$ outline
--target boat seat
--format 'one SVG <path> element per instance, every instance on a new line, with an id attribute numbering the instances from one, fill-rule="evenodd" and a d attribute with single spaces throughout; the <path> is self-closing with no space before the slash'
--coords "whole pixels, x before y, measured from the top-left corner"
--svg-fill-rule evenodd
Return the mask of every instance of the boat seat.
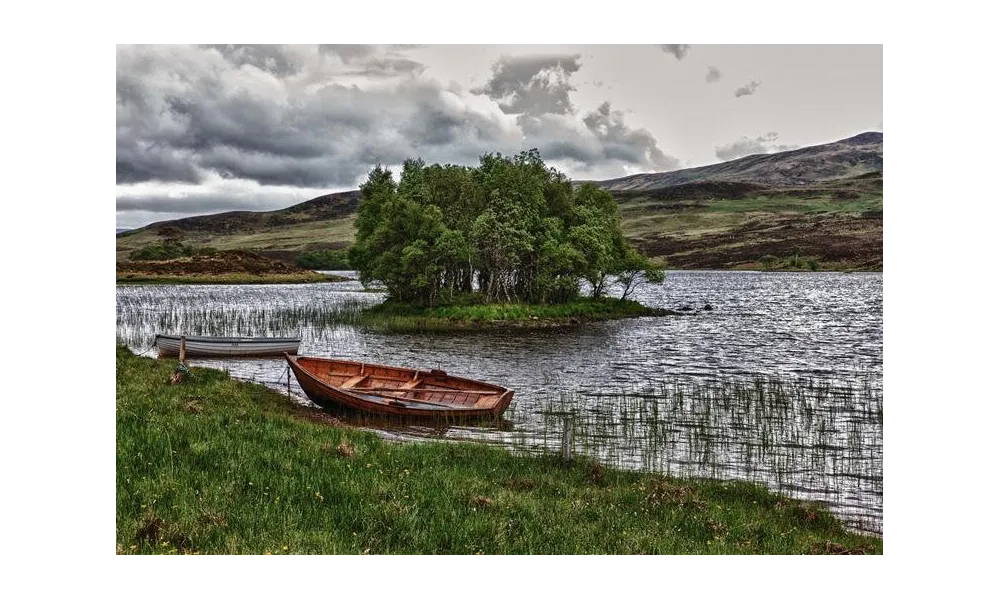
<path id="1" fill-rule="evenodd" d="M 346 381 L 340 386 L 343 388 L 352 388 L 368 377 L 368 375 L 355 375 Z"/>
<path id="2" fill-rule="evenodd" d="M 419 386 L 423 381 L 415 379 L 407 382 L 400 386 L 401 390 L 407 389 L 411 389 Z"/>

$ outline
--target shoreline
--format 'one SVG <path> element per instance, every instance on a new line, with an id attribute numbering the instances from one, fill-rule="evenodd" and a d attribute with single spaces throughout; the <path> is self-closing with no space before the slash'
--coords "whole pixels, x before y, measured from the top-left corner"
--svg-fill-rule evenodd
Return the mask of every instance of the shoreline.
<path id="1" fill-rule="evenodd" d="M 347 277 L 317 273 L 311 274 L 296 274 L 256 275 L 241 273 L 216 274 L 208 276 L 199 276 L 185 275 L 149 277 L 138 274 L 120 274 L 116 275 L 116 285 L 130 285 L 213 284 L 218 285 L 293 284 L 337 282 L 352 281 Z"/>
<path id="2" fill-rule="evenodd" d="M 754 267 L 738 268 L 682 268 L 660 267 L 667 272 L 748 272 L 771 273 L 839 273 L 843 274 L 858 273 L 875 273 L 882 274 L 885 270 L 847 269 L 819 269 L 815 270 L 805 269 L 767 269 Z"/>
<path id="3" fill-rule="evenodd" d="M 116 350 L 116 538 L 118 554 L 398 554 L 642 554 L 882 554 L 882 539 L 849 531 L 822 506 L 777 495 L 758 485 L 734 481 L 676 479 L 659 474 L 606 468 L 583 456 L 568 464 L 555 455 L 515 455 L 505 448 L 472 442 L 389 443 L 372 433 L 348 427 L 329 414 L 290 403 L 283 394 L 262 385 L 236 380 L 220 370 L 196 367 L 177 386 L 166 383 L 176 364 L 140 356 L 119 345 Z"/>

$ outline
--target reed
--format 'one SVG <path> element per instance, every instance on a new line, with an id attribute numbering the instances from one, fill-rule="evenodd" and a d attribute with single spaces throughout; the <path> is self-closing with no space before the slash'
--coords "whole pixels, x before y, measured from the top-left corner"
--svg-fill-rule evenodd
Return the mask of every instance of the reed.
<path id="1" fill-rule="evenodd" d="M 853 528 L 878 533 L 882 531 L 882 391 L 876 375 L 860 373 L 855 378 L 841 381 L 756 376 L 749 379 L 721 379 L 713 381 L 681 381 L 650 387 L 599 394 L 563 393 L 542 399 L 536 404 L 541 423 L 509 435 L 508 444 L 517 452 L 551 451 L 565 415 L 573 415 L 575 454 L 613 467 L 646 470 L 686 477 L 705 477 L 761 483 L 776 491 L 826 503 Z M 863 515 L 851 507 L 862 501 L 870 510 Z"/>

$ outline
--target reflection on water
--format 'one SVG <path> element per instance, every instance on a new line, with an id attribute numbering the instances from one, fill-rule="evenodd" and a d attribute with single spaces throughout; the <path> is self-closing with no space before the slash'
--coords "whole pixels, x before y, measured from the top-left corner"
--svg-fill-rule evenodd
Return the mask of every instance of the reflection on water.
<path id="1" fill-rule="evenodd" d="M 245 336 L 301 335 L 300 354 L 336 357 L 412 367 L 434 368 L 514 388 L 515 402 L 505 414 L 511 427 L 392 428 L 395 435 L 493 441 L 526 450 L 558 447 L 562 422 L 553 412 L 574 412 L 578 451 L 621 466 L 655 469 L 676 474 L 751 479 L 793 496 L 826 502 L 840 516 L 858 528 L 882 531 L 882 274 L 874 273 L 669 272 L 665 283 L 640 289 L 636 298 L 647 305 L 672 309 L 693 308 L 682 316 L 631 319 L 554 329 L 400 334 L 374 331 L 354 326 L 350 315 L 383 299 L 382 294 L 363 292 L 357 282 L 281 285 L 118 286 L 117 291 L 117 336 L 135 351 L 151 353 L 155 333 Z M 235 376 L 287 390 L 283 359 L 198 360 L 191 364 L 225 369 Z M 291 392 L 301 402 L 308 402 L 292 377 Z"/>

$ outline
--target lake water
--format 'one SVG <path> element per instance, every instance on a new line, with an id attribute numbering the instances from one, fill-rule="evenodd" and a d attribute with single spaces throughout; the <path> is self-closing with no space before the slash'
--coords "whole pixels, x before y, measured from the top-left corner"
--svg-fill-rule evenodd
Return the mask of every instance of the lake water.
<path id="1" fill-rule="evenodd" d="M 564 413 L 574 414 L 576 452 L 616 466 L 649 469 L 677 475 L 754 480 L 790 496 L 822 502 L 855 529 L 882 532 L 882 274 L 717 272 L 668 272 L 664 283 L 640 288 L 633 297 L 650 306 L 674 309 L 693 308 L 682 316 L 629 319 L 552 329 L 403 334 L 377 331 L 355 325 L 349 317 L 362 307 L 381 302 L 383 295 L 363 291 L 357 282 L 293 285 L 117 286 L 117 336 L 137 352 L 150 354 L 156 332 L 195 335 L 268 336 L 301 335 L 300 353 L 420 368 L 439 368 L 455 374 L 500 384 L 515 390 L 515 402 L 505 414 L 506 427 L 389 428 L 366 424 L 397 436 L 480 440 L 505 444 L 519 451 L 558 450 Z M 225 369 L 235 376 L 286 391 L 286 365 L 282 359 L 194 360 L 190 364 Z M 297 401 L 308 403 L 292 377 L 291 392 Z"/>

